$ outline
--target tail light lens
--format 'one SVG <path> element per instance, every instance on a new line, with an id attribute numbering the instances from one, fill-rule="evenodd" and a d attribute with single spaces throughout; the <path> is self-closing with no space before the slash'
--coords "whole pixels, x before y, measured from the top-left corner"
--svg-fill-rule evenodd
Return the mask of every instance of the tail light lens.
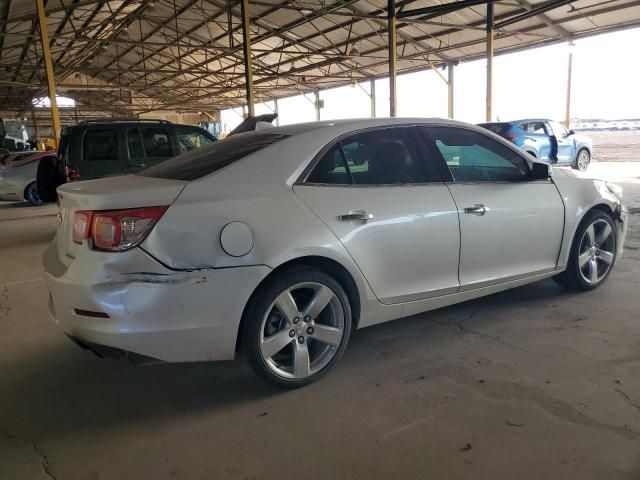
<path id="1" fill-rule="evenodd" d="M 513 143 L 517 140 L 517 136 L 515 135 L 505 135 L 504 138 Z"/>
<path id="2" fill-rule="evenodd" d="M 72 182 L 79 181 L 80 179 L 80 174 L 79 170 L 75 167 L 71 166 L 66 166 L 65 169 L 65 175 L 67 179 L 68 182 Z"/>
<path id="3" fill-rule="evenodd" d="M 75 211 L 73 226 L 73 239 L 75 243 L 81 243 L 85 239 L 92 238 L 93 249 L 105 251 L 126 251 L 140 244 L 146 237 L 169 206 L 156 206 L 132 209 L 103 211 Z M 83 226 L 87 219 L 90 226 L 84 231 Z"/>

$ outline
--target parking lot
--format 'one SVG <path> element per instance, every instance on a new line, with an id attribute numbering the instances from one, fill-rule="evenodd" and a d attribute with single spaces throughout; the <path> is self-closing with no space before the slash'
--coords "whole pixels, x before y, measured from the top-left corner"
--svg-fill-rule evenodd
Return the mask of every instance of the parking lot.
<path id="1" fill-rule="evenodd" d="M 588 173 L 622 182 L 631 214 L 625 252 L 605 286 L 587 294 L 568 293 L 550 280 L 356 332 L 342 362 L 332 374 L 305 389 L 283 392 L 259 382 L 242 361 L 204 364 L 134 366 L 122 361 L 100 359 L 70 342 L 47 318 L 48 293 L 41 278 L 41 255 L 55 232 L 56 206 L 33 208 L 7 203 L 0 206 L 0 262 L 3 267 L 0 308 L 0 479 L 197 478 L 519 478 L 631 479 L 640 476 L 640 335 L 638 286 L 640 279 L 640 168 L 634 163 L 593 163 Z"/>

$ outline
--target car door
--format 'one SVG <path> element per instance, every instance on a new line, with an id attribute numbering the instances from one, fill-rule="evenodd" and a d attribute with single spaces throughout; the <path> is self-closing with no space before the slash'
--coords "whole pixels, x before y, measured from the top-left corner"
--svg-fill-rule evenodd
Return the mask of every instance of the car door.
<path id="1" fill-rule="evenodd" d="M 144 125 L 142 126 L 131 126 L 126 129 L 127 161 L 127 173 L 136 173 L 144 169 L 157 164 L 175 155 L 175 150 L 167 127 L 154 125 L 150 126 Z"/>
<path id="2" fill-rule="evenodd" d="M 530 175 L 530 165 L 518 151 L 482 133 L 462 127 L 437 126 L 424 128 L 432 141 L 431 145 L 449 179 L 447 183 L 457 205 L 461 229 L 460 274 L 461 290 L 468 290 L 554 270 L 560 249 L 564 223 L 564 204 L 555 186 L 551 180 L 531 180 Z"/>
<path id="3" fill-rule="evenodd" d="M 294 192 L 328 227 L 342 243 L 360 269 L 378 299 L 383 303 L 392 304 L 417 300 L 458 291 L 459 227 L 456 206 L 435 165 L 423 164 L 418 136 L 412 127 L 373 128 L 349 135 L 327 146 L 317 159 L 308 175 L 294 185 Z"/>
<path id="4" fill-rule="evenodd" d="M 557 159 L 558 163 L 572 163 L 574 155 L 573 154 L 573 142 L 567 129 L 561 124 L 550 120 L 548 123 L 552 133 L 556 138 L 558 145 Z"/>

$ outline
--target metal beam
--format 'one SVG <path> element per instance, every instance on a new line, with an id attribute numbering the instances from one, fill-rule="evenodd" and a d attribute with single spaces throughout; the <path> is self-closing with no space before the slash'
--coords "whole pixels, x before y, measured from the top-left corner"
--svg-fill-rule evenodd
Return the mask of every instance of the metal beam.
<path id="1" fill-rule="evenodd" d="M 537 6 L 526 12 L 511 18 L 502 21 L 496 24 L 495 28 L 499 29 L 513 24 L 539 15 L 567 4 L 573 3 L 576 0 L 552 0 L 541 5 Z"/>
<path id="2" fill-rule="evenodd" d="M 398 18 L 404 18 L 414 16 L 429 16 L 433 18 L 439 16 L 469 7 L 487 3 L 487 0 L 460 0 L 462 1 L 457 1 L 433 6 L 400 11 L 396 14 Z"/>
<path id="3" fill-rule="evenodd" d="M 571 102 L 572 73 L 573 59 L 573 43 L 571 42 L 569 43 L 568 64 L 566 92 L 566 98 L 565 119 L 564 124 L 567 129 L 570 128 Z"/>
<path id="4" fill-rule="evenodd" d="M 36 0 L 37 12 L 44 60 L 45 64 L 47 83 L 51 107 L 51 113 L 54 137 L 54 142 L 57 149 L 61 128 L 60 119 L 56 99 L 55 78 L 49 45 L 48 31 L 44 5 L 44 0 Z"/>
<path id="5" fill-rule="evenodd" d="M 248 0 L 242 0 L 241 5 L 243 44 L 244 67 L 245 75 L 245 84 L 246 98 L 248 110 L 248 115 L 252 117 L 255 116 L 254 101 L 253 79 L 251 51 L 251 34 L 249 26 L 250 21 Z"/>
<path id="6" fill-rule="evenodd" d="M 396 90 L 397 84 L 397 80 L 396 76 L 397 72 L 397 28 L 396 7 L 395 0 L 388 0 L 387 10 L 388 20 L 388 46 L 389 64 L 389 97 L 390 117 L 396 117 L 397 113 L 397 94 Z"/>
<path id="7" fill-rule="evenodd" d="M 376 91 L 375 84 L 376 80 L 371 78 L 370 83 L 370 105 L 371 117 L 374 118 L 376 117 Z"/>
<path id="8" fill-rule="evenodd" d="M 319 91 L 315 89 L 314 94 L 314 103 L 316 115 L 316 121 L 320 121 L 321 117 L 321 105 L 319 95 Z"/>
<path id="9" fill-rule="evenodd" d="M 493 86 L 493 67 L 494 45 L 494 8 L 493 1 L 489 0 L 487 4 L 487 18 L 486 47 L 486 55 L 487 59 L 486 72 L 486 121 L 489 122 L 492 120 L 492 108 Z"/>

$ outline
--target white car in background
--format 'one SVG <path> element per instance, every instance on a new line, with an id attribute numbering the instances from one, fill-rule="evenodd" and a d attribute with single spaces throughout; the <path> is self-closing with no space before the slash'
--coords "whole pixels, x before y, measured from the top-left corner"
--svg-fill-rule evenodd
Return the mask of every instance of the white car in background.
<path id="1" fill-rule="evenodd" d="M 60 215 L 56 239 L 44 256 L 45 277 L 50 293 L 50 315 L 63 331 L 81 345 L 103 355 L 125 355 L 137 361 L 149 357 L 170 362 L 228 360 L 241 351 L 255 371 L 268 382 L 285 387 L 298 387 L 317 379 L 336 363 L 355 329 L 472 299 L 550 277 L 573 289 L 590 290 L 602 285 L 622 250 L 627 220 L 619 187 L 602 181 L 579 178 L 575 172 L 537 163 L 509 142 L 479 127 L 446 120 L 402 119 L 371 119 L 300 124 L 238 135 L 174 158 L 135 175 L 73 183 L 59 187 Z"/>
<path id="2" fill-rule="evenodd" d="M 55 157 L 55 152 L 45 151 L 41 152 L 33 151 L 28 151 L 24 152 L 12 152 L 0 156 L 0 200 L 5 201 L 20 201 L 25 200 L 36 207 L 45 204 L 40 198 L 38 193 L 36 179 L 38 166 L 41 158 L 52 156 Z"/>

